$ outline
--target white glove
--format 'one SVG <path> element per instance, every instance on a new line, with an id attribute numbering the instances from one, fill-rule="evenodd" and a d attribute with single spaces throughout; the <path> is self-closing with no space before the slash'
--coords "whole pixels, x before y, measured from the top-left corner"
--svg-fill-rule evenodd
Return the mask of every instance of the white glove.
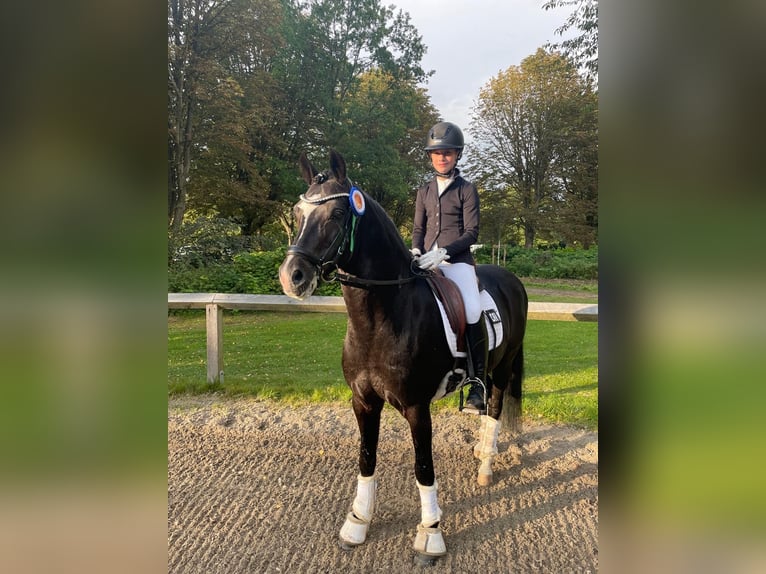
<path id="1" fill-rule="evenodd" d="M 441 263 L 450 258 L 445 248 L 439 248 L 430 251 L 416 259 L 416 263 L 421 269 L 428 270 L 434 269 Z"/>
<path id="2" fill-rule="evenodd" d="M 420 249 L 416 248 L 413 248 L 409 250 L 414 260 L 420 257 L 422 253 L 421 253 Z"/>

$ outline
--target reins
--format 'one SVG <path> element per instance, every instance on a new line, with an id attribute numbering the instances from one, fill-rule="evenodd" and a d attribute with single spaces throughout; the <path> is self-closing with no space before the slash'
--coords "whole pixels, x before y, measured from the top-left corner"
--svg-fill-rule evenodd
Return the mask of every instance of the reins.
<path id="1" fill-rule="evenodd" d="M 416 279 L 429 277 L 430 272 L 422 270 L 413 266 L 414 261 L 410 266 L 411 275 L 403 278 L 388 280 L 381 280 L 367 279 L 343 273 L 336 270 L 335 275 L 329 281 L 337 279 L 340 283 L 348 286 L 368 289 L 377 286 L 399 286 L 410 282 Z"/>

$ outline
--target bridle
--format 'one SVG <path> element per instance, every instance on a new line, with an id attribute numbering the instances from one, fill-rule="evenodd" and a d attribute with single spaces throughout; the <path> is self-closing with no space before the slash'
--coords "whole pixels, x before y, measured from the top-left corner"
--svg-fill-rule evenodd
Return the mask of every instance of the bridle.
<path id="1" fill-rule="evenodd" d="M 337 234 L 323 254 L 319 257 L 297 245 L 290 245 L 286 253 L 299 255 L 306 259 L 315 266 L 321 279 L 328 282 L 333 280 L 331 274 L 337 270 L 338 262 L 345 252 L 351 240 L 352 233 L 355 237 L 356 229 L 356 216 L 349 207 L 345 213 L 343 222 Z M 349 192 L 344 192 L 316 198 L 308 198 L 303 194 L 299 196 L 300 201 L 315 205 L 320 205 L 332 200 L 344 198 L 348 200 Z"/>
<path id="2" fill-rule="evenodd" d="M 411 266 L 412 275 L 404 278 L 389 280 L 383 280 L 367 279 L 343 273 L 338 270 L 338 263 L 345 253 L 353 254 L 359 219 L 363 216 L 357 214 L 351 206 L 347 205 L 342 225 L 333 240 L 323 254 L 319 257 L 297 245 L 288 246 L 287 254 L 299 255 L 307 260 L 316 267 L 318 275 L 324 282 L 331 282 L 337 280 L 343 284 L 363 288 L 369 288 L 375 286 L 392 286 L 405 284 L 422 275 L 422 271 Z M 343 192 L 315 198 L 308 198 L 304 193 L 299 196 L 300 201 L 315 205 L 320 205 L 332 200 L 341 199 L 349 200 L 352 193 L 361 191 L 352 183 L 349 192 Z M 314 179 L 315 183 L 324 183 L 327 178 L 327 174 L 318 174 Z"/>

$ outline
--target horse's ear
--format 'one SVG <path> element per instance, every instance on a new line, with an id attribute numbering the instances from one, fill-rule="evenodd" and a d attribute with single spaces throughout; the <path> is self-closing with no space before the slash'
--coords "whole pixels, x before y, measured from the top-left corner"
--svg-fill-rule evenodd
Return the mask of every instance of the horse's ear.
<path id="1" fill-rule="evenodd" d="M 330 150 L 330 170 L 334 177 L 339 183 L 343 183 L 346 178 L 346 166 L 344 158 L 339 153 L 334 150 Z"/>
<path id="2" fill-rule="evenodd" d="M 305 152 L 302 152 L 299 158 L 299 165 L 303 179 L 304 179 L 309 186 L 312 182 L 314 177 L 318 172 L 312 164 L 308 158 Z"/>

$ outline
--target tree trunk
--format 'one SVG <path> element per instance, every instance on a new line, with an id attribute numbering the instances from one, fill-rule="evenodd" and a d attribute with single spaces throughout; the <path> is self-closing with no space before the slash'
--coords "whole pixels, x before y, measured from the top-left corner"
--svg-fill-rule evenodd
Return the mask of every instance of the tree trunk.
<path id="1" fill-rule="evenodd" d="M 534 227 L 530 226 L 524 226 L 524 246 L 527 250 L 533 248 L 534 244 L 535 235 L 536 235 Z"/>

